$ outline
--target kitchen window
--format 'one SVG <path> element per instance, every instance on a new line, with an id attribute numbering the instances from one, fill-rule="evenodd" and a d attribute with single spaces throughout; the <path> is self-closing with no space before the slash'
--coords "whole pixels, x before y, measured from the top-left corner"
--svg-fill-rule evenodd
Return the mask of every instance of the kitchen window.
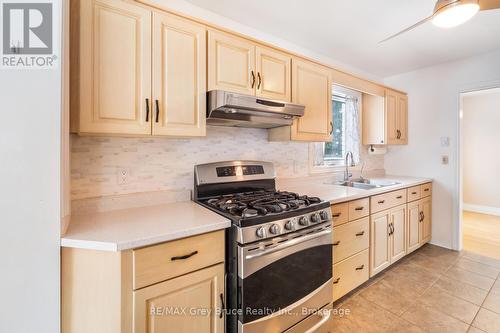
<path id="1" fill-rule="evenodd" d="M 359 92 L 341 87 L 333 86 L 332 102 L 333 138 L 331 142 L 315 143 L 311 144 L 310 152 L 313 172 L 330 171 L 330 169 L 337 167 L 344 166 L 346 153 L 352 151 L 356 163 L 359 163 L 360 157 L 360 113 L 361 95 Z"/>

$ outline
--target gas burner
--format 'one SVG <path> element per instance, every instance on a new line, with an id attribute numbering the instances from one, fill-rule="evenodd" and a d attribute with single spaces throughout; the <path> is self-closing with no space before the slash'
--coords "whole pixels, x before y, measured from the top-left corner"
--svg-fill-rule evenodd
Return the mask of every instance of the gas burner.
<path id="1" fill-rule="evenodd" d="M 302 208 L 321 202 L 320 198 L 314 197 L 302 196 L 292 192 L 268 190 L 255 191 L 231 194 L 232 195 L 223 195 L 208 199 L 205 203 L 219 210 L 240 218 L 246 218 L 258 216 L 265 216 L 271 214 L 277 214 Z"/>

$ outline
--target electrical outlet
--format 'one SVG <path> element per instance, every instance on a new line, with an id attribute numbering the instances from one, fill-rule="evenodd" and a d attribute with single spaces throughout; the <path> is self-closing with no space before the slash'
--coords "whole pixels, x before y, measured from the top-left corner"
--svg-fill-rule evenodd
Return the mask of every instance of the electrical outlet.
<path id="1" fill-rule="evenodd" d="M 447 155 L 443 155 L 442 158 L 442 163 L 443 165 L 447 165 L 449 162 L 449 157 Z"/>
<path id="2" fill-rule="evenodd" d="M 120 185 L 124 185 L 129 183 L 130 169 L 128 168 L 118 168 L 117 171 L 117 183 Z"/>

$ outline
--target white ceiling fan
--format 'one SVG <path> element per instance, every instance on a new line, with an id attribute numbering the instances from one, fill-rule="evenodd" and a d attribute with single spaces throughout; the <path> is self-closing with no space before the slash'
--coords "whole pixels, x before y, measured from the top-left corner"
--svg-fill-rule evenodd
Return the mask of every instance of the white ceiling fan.
<path id="1" fill-rule="evenodd" d="M 477 14 L 477 12 L 482 11 L 496 9 L 500 9 L 500 0 L 438 0 L 436 4 L 432 15 L 401 31 L 379 42 L 380 43 L 387 41 L 413 29 L 430 20 L 432 20 L 433 25 L 444 28 L 451 28 L 464 23 Z"/>

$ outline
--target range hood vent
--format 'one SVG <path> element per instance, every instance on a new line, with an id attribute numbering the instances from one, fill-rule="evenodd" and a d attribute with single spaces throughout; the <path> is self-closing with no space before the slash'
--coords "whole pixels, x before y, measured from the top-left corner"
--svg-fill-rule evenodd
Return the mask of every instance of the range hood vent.
<path id="1" fill-rule="evenodd" d="M 284 126 L 289 126 L 293 123 L 293 119 L 304 115 L 305 106 L 279 101 L 259 98 L 254 96 L 235 93 L 219 90 L 214 90 L 207 93 L 207 125 L 241 127 L 264 128 L 272 128 Z"/>

